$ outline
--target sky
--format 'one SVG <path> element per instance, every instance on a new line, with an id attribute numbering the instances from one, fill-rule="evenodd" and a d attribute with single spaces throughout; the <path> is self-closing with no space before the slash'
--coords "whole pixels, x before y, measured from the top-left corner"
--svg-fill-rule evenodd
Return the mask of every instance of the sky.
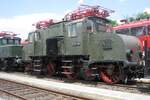
<path id="1" fill-rule="evenodd" d="M 75 9 L 80 5 L 82 4 L 91 5 L 98 5 L 111 9 L 115 11 L 116 12 L 112 14 L 110 18 L 119 21 L 117 20 L 123 19 L 127 17 L 132 16 L 138 13 L 138 12 L 142 12 L 146 11 L 150 13 L 150 1 L 148 0 L 1 0 L 0 3 L 1 4 L 0 9 L 0 31 L 10 31 L 15 32 L 19 36 L 24 39 L 27 38 L 27 34 L 35 29 L 34 25 L 33 27 L 32 25 L 36 23 L 37 21 L 51 19 L 61 20 L 64 16 L 66 13 L 70 12 Z"/>

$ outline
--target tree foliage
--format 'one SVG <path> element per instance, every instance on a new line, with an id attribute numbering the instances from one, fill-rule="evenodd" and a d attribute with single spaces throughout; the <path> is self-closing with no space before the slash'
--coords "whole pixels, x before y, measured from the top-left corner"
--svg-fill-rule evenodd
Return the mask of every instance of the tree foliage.
<path id="1" fill-rule="evenodd" d="M 143 13 L 139 13 L 132 17 L 128 17 L 127 20 L 130 22 L 138 20 L 146 19 L 150 18 L 150 14 L 146 12 L 141 12 Z"/>
<path id="2" fill-rule="evenodd" d="M 115 20 L 107 19 L 109 20 L 109 24 L 114 27 L 118 25 L 117 21 Z"/>
<path id="3" fill-rule="evenodd" d="M 150 13 L 145 12 L 141 12 L 139 13 L 138 13 L 134 16 L 130 17 L 126 17 L 126 22 L 124 23 L 136 21 L 144 19 L 148 19 L 149 18 L 150 20 Z M 108 19 L 109 20 L 109 24 L 114 27 L 118 25 L 117 21 L 116 20 Z"/>

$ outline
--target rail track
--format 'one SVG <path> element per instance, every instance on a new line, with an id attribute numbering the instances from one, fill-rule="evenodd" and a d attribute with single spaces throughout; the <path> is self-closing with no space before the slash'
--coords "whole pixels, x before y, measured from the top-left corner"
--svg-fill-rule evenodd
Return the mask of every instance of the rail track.
<path id="1" fill-rule="evenodd" d="M 78 97 L 76 96 L 62 93 L 49 90 L 47 90 L 40 88 L 34 87 L 29 85 L 23 84 L 18 83 L 6 80 L 0 79 L 0 98 L 4 99 L 5 100 L 88 100 L 88 98 L 84 98 L 79 96 Z"/>

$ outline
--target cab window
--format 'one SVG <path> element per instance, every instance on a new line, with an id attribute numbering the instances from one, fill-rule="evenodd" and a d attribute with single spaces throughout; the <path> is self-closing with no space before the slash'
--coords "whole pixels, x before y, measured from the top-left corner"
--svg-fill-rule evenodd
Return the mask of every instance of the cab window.
<path id="1" fill-rule="evenodd" d="M 68 25 L 68 35 L 69 37 L 73 37 L 76 36 L 76 29 L 75 31 L 76 27 L 76 24 L 70 24 L 72 25 Z"/>
<path id="2" fill-rule="evenodd" d="M 119 29 L 121 30 L 116 30 L 116 33 L 120 34 L 124 34 L 128 35 L 129 33 L 129 29 Z"/>
<path id="3" fill-rule="evenodd" d="M 136 36 L 141 36 L 143 34 L 144 30 L 144 26 L 140 26 L 142 27 L 137 27 L 131 28 L 131 35 Z"/>
<path id="4" fill-rule="evenodd" d="M 35 41 L 38 41 L 40 38 L 40 33 L 39 32 L 35 32 Z"/>
<path id="5" fill-rule="evenodd" d="M 76 22 L 78 23 L 73 23 L 68 25 L 68 35 L 69 37 L 73 37 L 77 36 L 77 34 L 82 32 L 82 23 L 80 22 Z"/>
<path id="6" fill-rule="evenodd" d="M 88 32 L 89 33 L 94 31 L 93 26 L 94 28 L 94 25 L 92 21 L 91 20 L 87 20 L 85 23 L 86 29 L 85 27 L 84 32 Z"/>
<path id="7" fill-rule="evenodd" d="M 106 23 L 102 20 L 96 20 L 95 25 L 97 31 L 101 31 L 106 32 Z"/>
<path id="8" fill-rule="evenodd" d="M 32 43 L 34 39 L 34 34 L 33 33 L 29 33 L 29 37 L 28 38 L 29 42 L 31 42 Z"/>
<path id="9" fill-rule="evenodd" d="M 13 39 L 8 39 L 8 44 L 13 44 Z"/>
<path id="10" fill-rule="evenodd" d="M 81 33 L 82 31 L 82 22 L 78 22 L 77 24 L 76 22 L 76 31 L 77 33 Z"/>
<path id="11" fill-rule="evenodd" d="M 3 45 L 7 44 L 7 39 L 2 39 L 2 43 Z"/>
<path id="12" fill-rule="evenodd" d="M 94 24 L 94 28 L 95 26 L 96 31 L 101 31 L 106 32 L 107 27 L 106 26 L 106 20 L 100 18 L 92 17 L 88 19 L 91 20 Z"/>
<path id="13" fill-rule="evenodd" d="M 14 44 L 20 44 L 20 40 L 16 39 L 14 40 Z"/>

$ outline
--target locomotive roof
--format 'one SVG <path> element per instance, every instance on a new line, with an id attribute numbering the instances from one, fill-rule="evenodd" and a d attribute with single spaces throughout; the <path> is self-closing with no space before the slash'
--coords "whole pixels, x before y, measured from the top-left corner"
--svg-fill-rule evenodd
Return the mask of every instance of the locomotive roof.
<path id="1" fill-rule="evenodd" d="M 6 37 L 0 37 L 0 39 L 17 39 L 21 40 L 21 38 L 17 37 L 8 37 L 4 36 Z"/>
<path id="2" fill-rule="evenodd" d="M 65 21 L 63 22 L 74 22 L 83 21 L 85 19 L 92 18 L 96 18 L 104 20 L 107 22 L 110 22 L 108 19 L 100 17 L 94 16 L 90 16 L 88 17 L 83 17 L 85 18 L 75 20 Z"/>
<path id="3" fill-rule="evenodd" d="M 64 24 L 70 23 L 79 22 L 89 18 L 96 18 L 101 19 L 105 21 L 106 21 L 106 23 L 110 22 L 108 19 L 100 17 L 94 16 L 90 16 L 86 17 L 79 19 L 66 21 L 64 20 L 57 22 L 54 23 L 49 26 L 50 27 L 57 24 L 66 23 Z M 40 30 L 42 29 L 38 29 L 36 30 Z M 32 33 L 31 31 L 30 33 Z"/>
<path id="4" fill-rule="evenodd" d="M 115 30 L 127 28 L 137 27 L 146 25 L 150 25 L 150 19 L 146 20 L 144 20 L 132 22 L 125 24 L 120 25 L 113 28 L 113 30 Z"/>

